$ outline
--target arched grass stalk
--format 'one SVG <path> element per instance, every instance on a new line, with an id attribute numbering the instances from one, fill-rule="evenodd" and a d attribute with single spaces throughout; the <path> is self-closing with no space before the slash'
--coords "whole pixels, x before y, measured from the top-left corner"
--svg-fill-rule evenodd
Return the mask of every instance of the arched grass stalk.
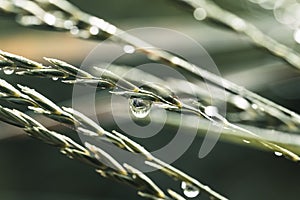
<path id="1" fill-rule="evenodd" d="M 11 109 L 0 106 L 0 120 L 21 128 L 28 133 L 28 135 L 60 149 L 60 152 L 72 159 L 78 160 L 96 168 L 96 171 L 104 177 L 117 181 L 126 183 L 136 188 L 140 193 L 146 193 L 148 198 L 153 199 L 164 199 L 168 200 L 172 198 L 167 196 L 152 182 L 153 181 L 141 172 L 126 164 L 122 165 L 112 157 L 104 151 L 97 147 L 86 142 L 84 147 L 78 144 L 68 137 L 54 131 L 49 130 L 32 118 L 24 113 L 15 109 Z M 100 161 L 105 160 L 105 163 Z M 173 196 L 172 192 L 169 193 Z M 182 196 L 180 199 L 184 199 Z M 107 163 L 109 163 L 109 167 Z"/>
<path id="2" fill-rule="evenodd" d="M 52 78 L 57 77 L 58 74 L 61 73 L 60 77 L 63 82 L 72 83 L 77 83 L 79 78 L 80 82 L 88 84 L 92 82 L 95 84 L 94 86 L 102 88 L 106 86 L 109 88 L 119 87 L 124 91 L 116 92 L 128 98 L 139 97 L 163 104 L 166 109 L 177 112 L 183 110 L 189 111 L 214 123 L 229 129 L 233 132 L 237 132 L 253 138 L 256 142 L 274 152 L 279 152 L 286 157 L 294 161 L 299 161 L 300 159 L 297 154 L 284 147 L 266 140 L 257 134 L 244 128 L 231 123 L 220 115 L 217 115 L 213 118 L 205 114 L 205 111 L 193 107 L 184 103 L 173 94 L 173 92 L 159 86 L 149 85 L 148 90 L 139 88 L 132 83 L 117 75 L 107 70 L 100 69 L 102 76 L 97 77 L 83 70 L 62 61 L 55 59 L 45 58 L 54 65 L 53 67 L 40 64 L 25 58 L 1 51 L 0 55 L 4 57 L 10 66 L 5 66 L 16 70 L 17 74 L 22 75 L 26 74 L 34 76 L 40 76 L 48 78 Z M 40 98 L 45 99 L 34 91 L 26 87 L 19 86 L 24 94 L 23 94 L 11 86 L 7 87 L 5 82 L 3 80 L 2 89 L 13 88 L 4 96 L 17 101 L 28 101 L 35 107 L 37 103 L 44 105 L 45 100 L 40 100 Z M 58 107 L 52 102 L 47 101 L 46 108 L 32 108 L 35 110 L 43 113 L 54 119 L 64 122 L 74 123 L 75 120 L 66 112 Z M 205 106 L 201 107 L 205 110 Z M 115 137 L 114 140 L 118 140 Z"/>
<path id="3" fill-rule="evenodd" d="M 226 198 L 183 172 L 164 162 L 158 159 L 140 145 L 123 135 L 114 131 L 111 133 L 106 131 L 90 119 L 81 113 L 70 108 L 60 107 L 53 102 L 34 90 L 24 86 L 18 85 L 21 91 L 14 87 L 4 80 L 0 80 L 0 84 L 1 98 L 10 102 L 15 102 L 29 105 L 28 108 L 66 125 L 76 125 L 79 133 L 91 138 L 93 140 L 100 140 L 107 141 L 126 151 L 143 156 L 146 161 L 146 164 L 156 167 L 163 173 L 175 179 L 190 185 L 192 187 L 196 188 L 200 191 L 206 193 L 210 196 L 216 199 L 225 200 Z M 87 148 L 94 153 L 99 153 L 99 157 L 106 155 L 104 160 L 109 160 L 109 164 L 117 167 L 118 170 L 123 173 L 126 171 L 138 176 L 133 176 L 136 180 L 128 179 L 125 177 L 121 177 L 121 181 L 124 179 L 132 185 L 136 185 L 138 189 L 144 189 L 140 191 L 143 196 L 152 197 L 152 199 L 169 199 L 161 190 L 144 175 L 137 170 L 125 164 L 124 167 L 111 158 L 104 152 L 91 145 L 86 145 Z M 17 118 L 20 112 L 16 111 L 12 113 L 12 117 L 6 113 L 2 114 L 1 120 L 16 126 L 27 128 L 29 131 L 32 124 L 24 125 L 19 125 L 14 122 L 15 120 L 22 121 L 22 118 Z M 103 176 L 113 177 L 119 179 L 120 177 L 113 172 L 102 170 L 97 171 Z M 46 136 L 40 135 L 35 135 L 38 139 L 49 138 L 49 131 L 46 131 L 47 135 Z M 139 181 L 144 181 L 146 185 L 139 186 Z M 48 143 L 53 144 L 50 140 Z M 11 109 L 7 111 L 10 113 Z M 36 134 L 36 132 L 31 133 Z"/>
<path id="4" fill-rule="evenodd" d="M 180 58 L 162 50 L 154 47 L 139 39 L 134 37 L 103 20 L 83 12 L 68 2 L 63 0 L 41 1 L 30 1 L 26 0 L 14 1 L 1 0 L 0 3 L 0 9 L 6 12 L 18 15 L 17 21 L 23 25 L 28 26 L 36 26 L 53 30 L 63 30 L 68 31 L 73 35 L 77 36 L 84 39 L 92 39 L 101 40 L 109 38 L 112 41 L 122 45 L 129 45 L 136 49 L 136 51 L 145 53 L 151 59 L 157 62 L 163 62 L 170 66 L 179 68 L 192 75 L 204 79 L 212 84 L 222 88 L 223 87 L 228 91 L 244 98 L 266 112 L 273 116 L 277 115 L 284 120 L 288 119 L 291 125 L 298 129 L 300 121 L 300 117 L 295 113 L 239 86 L 200 68 Z M 191 177 L 167 164 L 155 158 L 146 150 L 128 138 L 116 132 L 108 132 L 80 113 L 69 108 L 60 107 L 34 90 L 20 85 L 19 90 L 3 80 L 1 82 L 1 98 L 11 102 L 23 103 L 30 106 L 29 108 L 48 117 L 60 122 L 70 125 L 76 124 L 80 133 L 92 138 L 107 141 L 126 151 L 144 156 L 147 164 L 158 169 L 165 174 L 192 186 L 206 193 L 216 199 L 227 199 Z M 122 79 L 109 71 L 102 71 L 104 76 L 100 79 L 65 62 L 55 59 L 46 59 L 54 65 L 47 67 L 43 65 L 18 56 L 1 52 L 6 59 L 0 63 L 6 71 L 12 69 L 17 70 L 20 75 L 26 74 L 43 77 L 59 78 L 68 83 L 73 84 L 77 83 L 92 84 L 98 84 L 106 88 L 114 88 L 119 82 L 121 83 L 117 86 L 125 90 L 116 94 L 122 95 L 126 97 L 143 97 L 152 101 L 163 103 L 169 110 L 174 111 L 185 109 L 205 118 L 214 121 L 211 117 L 206 115 L 205 112 L 185 104 L 177 98 L 171 95 L 170 91 L 154 86 L 150 87 L 146 90 L 138 87 L 127 80 Z M 259 144 L 264 146 L 273 151 L 279 152 L 289 158 L 295 161 L 299 160 L 298 155 L 287 148 L 268 141 L 249 130 L 243 128 L 229 122 L 222 116 L 217 116 L 217 121 L 222 124 L 237 132 L 249 135 L 257 140 Z M 102 158 L 117 168 L 118 172 L 134 174 L 136 178 L 137 171 L 129 166 L 120 164 L 100 149 L 95 148 L 92 144 L 85 147 L 90 150 L 95 157 Z M 142 175 L 139 179 L 146 185 L 145 190 L 140 189 L 139 194 L 145 197 L 155 199 L 163 199 L 168 197 L 152 184 L 152 182 Z M 104 176 L 111 176 L 118 179 L 120 178 L 113 173 L 107 172 L 104 170 L 97 171 Z M 182 198 L 174 192 L 168 190 L 170 196 L 176 199 Z M 136 180 L 126 179 L 126 177 L 121 177 L 127 180 L 130 184 L 134 185 Z M 19 125 L 13 120 L 7 120 L 10 124 Z M 60 15 L 53 14 L 53 11 L 59 11 Z M 29 18 L 35 20 L 25 20 Z M 5 121 L 5 114 L 3 118 Z"/>
<path id="5" fill-rule="evenodd" d="M 212 84 L 225 89 L 233 94 L 237 94 L 256 106 L 258 109 L 262 110 L 272 116 L 276 116 L 282 120 L 280 121 L 289 121 L 289 126 L 294 127 L 299 130 L 300 120 L 300 116 L 294 112 L 254 93 L 244 88 L 190 63 L 168 52 L 164 51 L 149 44 L 140 39 L 133 36 L 127 33 L 113 25 L 97 17 L 88 14 L 82 11 L 65 0 L 55 1 L 34 1 L 22 0 L 17 3 L 5 0 L 0 3 L 0 9 L 6 12 L 18 14 L 20 18 L 29 16 L 38 19 L 36 20 L 18 20 L 22 25 L 29 26 L 36 26 L 53 30 L 62 30 L 69 31 L 71 34 L 84 39 L 103 40 L 108 38 L 115 43 L 122 45 L 129 45 L 136 49 L 136 52 L 141 52 L 147 55 L 152 60 L 156 62 L 162 62 L 170 66 L 182 69 L 189 74 L 192 74 L 201 79 L 203 79 Z M 237 16 L 230 14 L 224 11 L 211 2 L 209 3 L 202 1 L 197 2 L 188 0 L 184 2 L 189 3 L 196 8 L 200 7 L 199 2 L 208 8 L 213 10 L 209 12 L 212 16 L 218 13 L 213 11 L 218 10 L 221 14 L 228 15 L 230 19 L 238 19 Z M 287 53 L 291 59 L 295 57 L 298 64 L 299 58 L 291 53 Z M 52 11 L 59 11 L 61 15 L 57 16 L 49 13 L 55 13 Z M 266 39 L 269 47 L 274 43 Z M 39 23 L 32 24 L 28 23 L 31 21 L 38 21 Z M 90 27 L 99 30 L 90 32 Z M 23 10 L 29 15 L 20 14 Z M 275 44 L 276 49 L 283 46 Z M 51 10 L 46 10 L 49 9 L 48 5 L 52 5 Z M 221 20 L 227 20 L 228 22 L 228 17 L 225 17 Z M 214 18 L 220 17 L 219 15 Z"/>
<path id="6" fill-rule="evenodd" d="M 197 12 L 204 12 L 203 17 L 198 20 L 205 20 L 205 18 L 211 19 L 216 22 L 224 25 L 230 28 L 234 31 L 238 33 L 242 34 L 248 37 L 255 45 L 266 49 L 274 55 L 284 60 L 297 69 L 300 69 L 300 54 L 291 48 L 277 41 L 269 36 L 265 34 L 253 24 L 233 13 L 222 8 L 212 1 L 204 0 L 174 0 L 179 2 L 183 2 L 188 5 L 193 9 L 194 15 L 197 15 Z"/>

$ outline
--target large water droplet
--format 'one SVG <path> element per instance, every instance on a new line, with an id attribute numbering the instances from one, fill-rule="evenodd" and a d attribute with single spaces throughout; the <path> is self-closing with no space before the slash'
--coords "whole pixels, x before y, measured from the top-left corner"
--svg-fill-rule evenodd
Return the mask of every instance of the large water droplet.
<path id="1" fill-rule="evenodd" d="M 9 67 L 5 67 L 4 69 L 3 67 L 3 71 L 6 75 L 10 75 L 14 73 L 14 69 Z"/>
<path id="2" fill-rule="evenodd" d="M 53 82 L 54 81 L 56 81 L 60 78 L 56 77 L 52 77 Z"/>
<path id="3" fill-rule="evenodd" d="M 200 192 L 199 189 L 192 185 L 183 181 L 181 184 L 181 187 L 183 190 L 184 195 L 189 198 L 193 198 L 198 196 Z"/>
<path id="4" fill-rule="evenodd" d="M 136 118 L 143 118 L 147 117 L 150 112 L 151 107 L 152 105 L 152 101 L 143 99 L 141 98 L 130 98 L 129 101 L 129 106 L 132 113 Z"/>

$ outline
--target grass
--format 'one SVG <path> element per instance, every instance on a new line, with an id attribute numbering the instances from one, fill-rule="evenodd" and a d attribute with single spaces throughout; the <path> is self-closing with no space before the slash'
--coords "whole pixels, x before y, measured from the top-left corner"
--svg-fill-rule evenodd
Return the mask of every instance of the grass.
<path id="1" fill-rule="evenodd" d="M 208 110 L 211 106 L 208 101 L 188 103 L 173 94 L 178 92 L 190 94 L 181 90 L 180 84 L 174 86 L 175 92 L 168 88 L 168 80 L 163 86 L 157 83 L 139 82 L 144 87 L 139 87 L 134 77 L 126 79 L 112 71 L 95 68 L 100 76 L 81 69 L 63 61 L 51 58 L 43 58 L 52 65 L 47 65 L 4 51 L 0 51 L 2 59 L 0 65 L 6 74 L 14 73 L 21 76 L 31 76 L 56 80 L 69 84 L 78 84 L 110 90 L 113 95 L 120 95 L 126 98 L 137 99 L 142 103 L 149 102 L 160 106 L 173 114 L 183 112 L 225 128 L 221 132 L 231 141 L 241 141 L 249 146 L 266 149 L 296 162 L 300 160 L 298 148 L 298 144 L 291 145 L 283 140 L 276 137 L 267 138 L 258 132 L 267 132 L 262 128 L 246 126 L 230 122 L 226 117 L 219 114 L 209 114 Z M 185 60 L 151 45 L 138 38 L 132 36 L 113 25 L 99 18 L 87 14 L 66 1 L 25 1 L 4 1 L 0 3 L 0 8 L 8 13 L 19 14 L 24 11 L 31 16 L 30 20 L 18 20 L 24 26 L 41 26 L 50 30 L 63 30 L 81 38 L 99 40 L 108 39 L 120 45 L 126 45 L 146 55 L 155 62 L 161 62 L 169 66 L 180 69 L 194 77 L 208 81 L 212 86 L 224 89 L 227 98 L 218 100 L 240 108 L 240 104 L 235 102 L 232 97 L 238 97 L 250 105 L 256 105 L 256 108 L 249 108 L 242 110 L 247 114 L 255 112 L 261 112 L 279 120 L 287 132 L 299 132 L 300 116 L 292 111 L 233 83 L 192 64 Z M 13 103 L 23 105 L 25 110 L 30 110 L 62 123 L 93 141 L 103 141 L 135 155 L 140 155 L 144 160 L 145 164 L 185 184 L 184 189 L 205 192 L 213 199 L 228 199 L 180 170 L 158 159 L 136 142 L 116 131 L 109 132 L 81 113 L 71 108 L 61 107 L 35 90 L 21 85 L 14 86 L 1 78 L 0 83 L 1 99 Z M 100 147 L 87 142 L 82 146 L 63 134 L 48 129 L 22 111 L 0 106 L 0 120 L 21 128 L 33 137 L 58 148 L 69 157 L 83 162 L 94 167 L 100 176 L 128 184 L 137 189 L 139 195 L 146 198 L 155 199 L 186 199 L 169 187 L 165 192 L 144 173 L 126 163 L 122 163 Z M 291 49 L 277 42 L 264 34 L 254 26 L 243 19 L 219 7 L 213 3 L 199 0 L 200 1 L 183 1 L 196 9 L 203 8 L 209 17 L 230 27 L 237 32 L 247 35 L 255 44 L 267 49 L 275 55 L 284 59 L 294 67 L 299 68 L 299 55 Z M 51 13 L 58 9 L 63 15 L 57 16 Z M 291 133 L 278 132 L 277 135 L 288 135 Z M 195 83 L 195 89 L 200 91 L 201 87 Z M 115 87 L 122 90 L 114 91 Z M 205 125 L 201 128 L 204 129 L 209 125 Z M 170 120 L 170 124 L 175 122 Z"/>

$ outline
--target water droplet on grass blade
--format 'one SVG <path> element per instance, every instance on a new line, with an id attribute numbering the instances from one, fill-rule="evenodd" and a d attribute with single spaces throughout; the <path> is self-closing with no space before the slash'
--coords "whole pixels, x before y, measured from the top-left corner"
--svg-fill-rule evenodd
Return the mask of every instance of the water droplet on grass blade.
<path id="1" fill-rule="evenodd" d="M 279 157 L 283 155 L 281 152 L 279 152 L 275 151 L 274 154 Z"/>
<path id="2" fill-rule="evenodd" d="M 79 30 L 77 26 L 73 26 L 72 28 L 71 26 L 70 33 L 73 35 L 77 35 L 79 32 Z"/>
<path id="3" fill-rule="evenodd" d="M 54 81 L 56 81 L 60 78 L 56 77 L 52 77 L 53 82 Z"/>
<path id="4" fill-rule="evenodd" d="M 243 139 L 243 142 L 247 144 L 252 143 L 248 140 Z"/>
<path id="5" fill-rule="evenodd" d="M 5 67 L 4 69 L 3 67 L 3 71 L 6 75 L 10 75 L 14 73 L 14 69 L 9 67 Z"/>
<path id="6" fill-rule="evenodd" d="M 200 192 L 199 189 L 192 185 L 183 181 L 181 184 L 181 187 L 183 190 L 184 195 L 189 198 L 193 198 L 198 196 Z"/>
<path id="7" fill-rule="evenodd" d="M 258 105 L 256 104 L 252 104 L 251 106 L 254 110 L 258 109 Z"/>
<path id="8" fill-rule="evenodd" d="M 132 113 L 136 118 L 143 118 L 147 117 L 150 112 L 152 104 L 152 101 L 143 99 L 141 98 L 130 98 L 129 101 L 129 106 Z"/>
<path id="9" fill-rule="evenodd" d="M 75 22 L 71 20 L 68 20 L 64 21 L 64 26 L 66 29 L 70 29 L 74 26 Z"/>
<path id="10" fill-rule="evenodd" d="M 193 14 L 195 19 L 200 20 L 200 21 L 205 19 L 207 17 L 207 13 L 205 9 L 203 8 L 198 8 L 194 10 Z"/>
<path id="11" fill-rule="evenodd" d="M 91 26 L 89 30 L 90 34 L 92 35 L 96 35 L 100 32 L 98 27 L 94 26 Z"/>
<path id="12" fill-rule="evenodd" d="M 133 46 L 129 45 L 125 45 L 123 48 L 124 52 L 130 54 L 134 53 L 135 52 L 135 48 Z"/>

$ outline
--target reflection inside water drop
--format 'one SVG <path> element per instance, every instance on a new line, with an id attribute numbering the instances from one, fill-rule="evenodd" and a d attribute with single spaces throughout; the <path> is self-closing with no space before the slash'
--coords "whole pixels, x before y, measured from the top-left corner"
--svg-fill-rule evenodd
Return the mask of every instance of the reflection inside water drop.
<path id="1" fill-rule="evenodd" d="M 129 101 L 129 106 L 132 113 L 136 118 L 143 118 L 147 117 L 150 112 L 152 104 L 152 101 L 143 99 L 141 98 L 130 98 Z"/>
<path id="2" fill-rule="evenodd" d="M 181 187 L 183 190 L 184 195 L 189 198 L 193 198 L 198 196 L 200 192 L 199 189 L 192 185 L 183 181 L 181 184 Z"/>

